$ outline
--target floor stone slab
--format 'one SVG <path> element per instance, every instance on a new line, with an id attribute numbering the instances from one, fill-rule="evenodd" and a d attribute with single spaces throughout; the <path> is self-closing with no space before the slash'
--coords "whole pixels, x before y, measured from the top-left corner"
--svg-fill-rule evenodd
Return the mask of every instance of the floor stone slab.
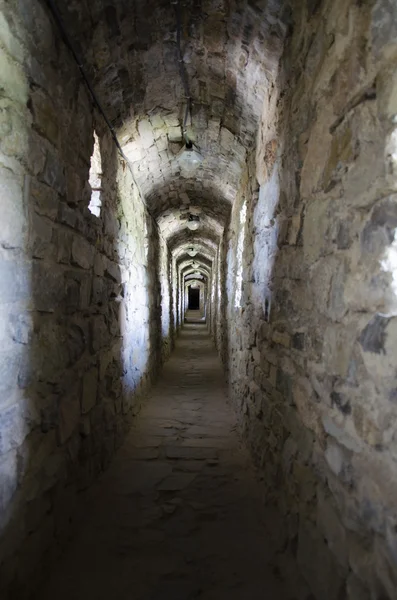
<path id="1" fill-rule="evenodd" d="M 35 600 L 161 600 L 289 600 L 282 583 L 273 574 L 271 564 L 273 551 L 269 544 L 261 488 L 250 461 L 236 433 L 234 414 L 228 405 L 223 376 L 217 355 L 204 324 L 186 325 L 178 341 L 176 350 L 166 365 L 161 378 L 107 472 L 82 496 L 86 509 L 84 520 L 37 596 Z M 176 396 L 175 380 L 179 382 Z"/>

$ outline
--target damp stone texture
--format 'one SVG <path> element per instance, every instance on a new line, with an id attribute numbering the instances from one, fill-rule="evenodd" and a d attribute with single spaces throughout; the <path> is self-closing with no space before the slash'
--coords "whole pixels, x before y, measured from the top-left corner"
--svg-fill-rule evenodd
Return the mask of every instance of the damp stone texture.
<path id="1" fill-rule="evenodd" d="M 160 238 L 149 246 L 156 225 L 143 204 L 128 166 L 120 160 L 110 135 L 99 115 L 95 113 L 77 68 L 41 2 L 1 3 L 0 31 L 0 204 L 1 208 L 0 265 L 0 597 L 12 588 L 14 598 L 22 598 L 34 579 L 39 561 L 49 561 L 63 545 L 78 491 L 88 486 L 108 463 L 121 442 L 131 417 L 138 411 L 143 394 L 155 376 L 161 363 L 161 337 L 156 329 L 161 320 L 163 294 L 165 316 L 169 311 L 169 255 L 163 252 L 159 261 Z M 102 162 L 101 201 L 100 217 L 93 216 L 88 208 L 92 194 L 88 181 L 95 129 L 98 135 Z M 170 317 L 164 319 L 164 336 L 170 340 Z M 161 291 L 156 272 L 163 270 Z"/>
<path id="2" fill-rule="evenodd" d="M 211 336 L 222 361 L 241 436 L 249 448 L 265 485 L 267 514 L 272 514 L 274 569 L 289 583 L 296 600 L 397 600 L 397 386 L 395 358 L 397 346 L 397 10 L 392 0 L 216 0 L 54 1 L 59 10 L 55 21 L 48 0 L 0 0 L 0 598 L 24 600 L 66 545 L 80 495 L 110 463 L 185 323 L 189 284 L 197 285 Z M 183 128 L 202 158 L 193 174 L 182 170 Z M 177 6 L 179 6 L 184 70 L 193 104 L 185 124 L 186 97 L 178 48 Z M 60 20 L 77 55 L 75 61 L 58 26 Z M 83 70 L 100 103 L 94 100 L 82 76 Z M 297 571 L 305 583 L 295 587 Z M 286 557 L 294 556 L 294 574 Z"/>
<path id="3" fill-rule="evenodd" d="M 396 152 L 397 78 L 396 12 L 389 2 L 380 0 L 372 3 L 338 2 L 293 3 L 291 35 L 287 39 L 277 82 L 268 98 L 255 155 L 247 159 L 247 179 L 233 208 L 231 225 L 224 237 L 223 261 L 226 281 L 228 327 L 221 345 L 233 400 L 239 413 L 241 429 L 263 471 L 269 498 L 281 512 L 275 537 L 281 552 L 287 545 L 294 549 L 300 568 L 315 598 L 360 600 L 397 597 L 397 436 L 396 371 L 397 335 L 396 241 L 397 189 Z M 244 197 L 248 207 L 245 246 L 241 257 L 238 247 L 239 224 Z M 243 275 L 240 305 L 234 306 L 241 259 Z"/>

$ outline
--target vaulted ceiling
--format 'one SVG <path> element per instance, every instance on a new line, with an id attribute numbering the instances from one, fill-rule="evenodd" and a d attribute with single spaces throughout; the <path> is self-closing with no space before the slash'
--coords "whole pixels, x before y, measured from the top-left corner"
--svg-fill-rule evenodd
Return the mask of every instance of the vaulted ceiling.
<path id="1" fill-rule="evenodd" d="M 184 177 L 176 156 L 183 146 L 182 125 L 186 104 L 186 96 L 181 77 L 177 41 L 177 3 L 171 0 L 56 0 L 65 25 L 108 117 L 112 123 L 150 210 L 158 221 L 162 233 L 173 250 L 184 247 L 194 239 L 203 241 L 210 245 L 218 243 L 234 200 L 248 151 L 254 147 L 266 97 L 275 80 L 285 32 L 282 10 L 283 0 L 180 0 L 181 30 L 181 47 L 192 99 L 192 113 L 187 124 L 188 135 L 198 145 L 204 161 L 192 177 Z M 201 226 L 199 232 L 190 232 L 185 225 L 191 206 L 199 212 Z"/>

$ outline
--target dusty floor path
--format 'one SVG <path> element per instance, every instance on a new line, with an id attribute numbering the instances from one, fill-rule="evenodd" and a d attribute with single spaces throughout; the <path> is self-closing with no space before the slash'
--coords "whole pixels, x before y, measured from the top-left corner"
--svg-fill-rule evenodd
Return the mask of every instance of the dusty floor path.
<path id="1" fill-rule="evenodd" d="M 266 533 L 260 485 L 256 480 L 246 452 L 241 448 L 235 428 L 235 416 L 226 401 L 225 385 L 218 357 L 204 324 L 187 324 L 178 340 L 176 349 L 125 442 L 109 469 L 87 493 L 90 509 L 82 527 L 61 558 L 38 596 L 42 600 L 114 600 L 282 600 L 286 597 L 270 565 L 271 550 Z"/>

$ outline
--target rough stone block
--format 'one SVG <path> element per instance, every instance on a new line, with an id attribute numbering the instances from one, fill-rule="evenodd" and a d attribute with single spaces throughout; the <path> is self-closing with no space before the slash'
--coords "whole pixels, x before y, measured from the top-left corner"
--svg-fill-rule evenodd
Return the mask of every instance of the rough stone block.
<path id="1" fill-rule="evenodd" d="M 31 173 L 35 176 L 37 176 L 43 172 L 45 164 L 46 158 L 46 150 L 43 144 L 41 136 L 33 129 L 28 132 L 29 136 L 29 140 L 28 144 L 29 152 L 27 158 L 28 166 Z"/>
<path id="2" fill-rule="evenodd" d="M 60 399 L 59 406 L 59 416 L 58 435 L 60 444 L 64 444 L 77 429 L 79 425 L 81 412 L 80 407 L 80 400 L 79 385 L 74 383 L 70 392 Z"/>
<path id="3" fill-rule="evenodd" d="M 53 253 L 54 248 L 51 243 L 53 230 L 52 223 L 48 218 L 36 214 L 32 214 L 32 232 L 30 244 L 32 248 L 32 256 L 35 258 L 49 258 Z"/>
<path id="4" fill-rule="evenodd" d="M 317 525 L 319 529 L 323 534 L 327 542 L 328 546 L 341 566 L 344 567 L 348 564 L 348 556 L 346 536 L 346 531 L 339 518 L 337 513 L 331 496 L 325 493 L 320 487 L 317 494 Z"/>
<path id="5" fill-rule="evenodd" d="M 33 318 L 31 313 L 25 312 L 10 315 L 9 322 L 9 330 L 13 341 L 14 341 L 20 344 L 28 344 L 31 339 L 33 332 Z"/>
<path id="6" fill-rule="evenodd" d="M 30 192 L 36 212 L 41 215 L 46 216 L 54 221 L 58 214 L 59 204 L 58 195 L 56 191 L 33 178 L 30 183 Z"/>
<path id="7" fill-rule="evenodd" d="M 0 410 L 0 455 L 5 454 L 21 445 L 28 434 L 30 429 L 28 413 L 25 410 L 23 404 L 17 402 L 1 409 Z"/>
<path id="8" fill-rule="evenodd" d="M 95 252 L 95 248 L 81 236 L 75 235 L 73 239 L 72 248 L 72 263 L 84 269 L 88 269 L 92 267 L 94 263 Z"/>
<path id="9" fill-rule="evenodd" d="M 0 230 L 0 245 L 6 248 L 19 248 L 23 247 L 26 240 L 27 228 L 27 222 L 24 204 L 24 184 L 23 180 L 9 169 L 0 166 L 0 200 L 1 220 L 2 224 Z"/>
<path id="10" fill-rule="evenodd" d="M 291 337 L 287 332 L 275 331 L 274 330 L 272 337 L 272 341 L 277 344 L 282 345 L 287 348 L 289 348 L 291 343 Z"/>
<path id="11" fill-rule="evenodd" d="M 389 52 L 396 52 L 397 38 L 397 8 L 395 2 L 392 0 L 378 0 L 372 10 L 371 34 L 372 36 L 372 47 L 376 58 L 380 58 L 382 54 L 385 55 Z"/>
<path id="12" fill-rule="evenodd" d="M 7 90 L 8 97 L 20 105 L 25 106 L 28 100 L 29 87 L 26 75 L 23 68 L 14 61 L 7 53 L 3 51 L 0 56 L 0 87 L 5 90 Z"/>
<path id="13" fill-rule="evenodd" d="M 338 426 L 335 422 L 329 415 L 325 414 L 322 419 L 323 425 L 326 433 L 336 439 L 337 441 L 348 449 L 354 452 L 360 452 L 361 450 L 360 444 L 350 435 L 342 425 Z"/>
<path id="14" fill-rule="evenodd" d="M 347 600 L 370 600 L 370 591 L 365 584 L 364 584 L 354 575 L 355 574 L 351 572 L 347 580 L 346 588 L 347 596 Z"/>
<path id="15" fill-rule="evenodd" d="M 72 276 L 66 275 L 65 289 L 66 287 L 65 295 L 65 301 L 66 309 L 68 314 L 72 314 L 76 311 L 79 306 L 80 300 L 80 287 L 78 281 Z"/>
<path id="16" fill-rule="evenodd" d="M 0 457 L 0 512 L 6 517 L 6 511 L 17 488 L 18 482 L 18 466 L 17 455 L 15 451 L 12 451 Z M 0 516 L 0 530 L 3 524 Z"/>
<path id="17" fill-rule="evenodd" d="M 304 343 L 305 337 L 305 333 L 301 332 L 297 332 L 296 334 L 295 332 L 292 338 L 292 347 L 297 350 L 304 350 L 304 346 L 305 342 Z"/>
<path id="18" fill-rule="evenodd" d="M 93 281 L 92 290 L 92 302 L 95 304 L 102 305 L 106 303 L 107 297 L 107 287 L 103 278 L 101 277 L 94 277 Z"/>
<path id="19" fill-rule="evenodd" d="M 347 376 L 353 348 L 356 338 L 357 333 L 355 324 L 354 323 L 347 326 L 335 325 L 327 327 L 324 336 L 324 342 L 323 351 L 324 363 L 329 373 L 343 377 Z"/>
<path id="20" fill-rule="evenodd" d="M 176 142 L 177 143 L 182 141 L 182 135 L 181 128 L 178 126 L 171 126 L 173 127 L 168 127 L 168 138 L 170 143 Z"/>
<path id="21" fill-rule="evenodd" d="M 234 134 L 226 128 L 222 127 L 220 131 L 220 141 L 221 147 L 227 151 L 229 151 L 232 149 L 234 142 Z"/>
<path id="22" fill-rule="evenodd" d="M 34 307 L 38 310 L 44 312 L 53 312 L 65 300 L 66 288 L 63 273 L 54 269 L 52 263 L 48 263 L 40 261 L 34 261 L 32 265 L 32 272 L 31 276 L 32 282 L 32 287 L 31 291 Z"/>
<path id="23" fill-rule="evenodd" d="M 89 308 L 91 300 L 92 294 L 92 278 L 90 274 L 86 276 L 81 277 L 80 282 L 80 292 L 79 303 L 78 308 L 81 310 L 85 310 Z"/>
<path id="24" fill-rule="evenodd" d="M 83 182 L 78 174 L 74 170 L 69 167 L 66 172 L 66 185 L 67 189 L 66 193 L 67 201 L 69 205 L 74 206 L 78 205 L 81 199 L 83 192 L 84 186 Z M 98 188 L 100 185 L 100 180 L 98 183 Z"/>
<path id="25" fill-rule="evenodd" d="M 83 381 L 81 403 L 81 410 L 83 414 L 87 413 L 95 406 L 97 398 L 98 380 L 98 370 L 95 366 L 87 372 L 84 376 Z"/>
<path id="26" fill-rule="evenodd" d="M 102 348 L 107 345 L 110 339 L 109 331 L 103 316 L 97 316 L 92 319 L 90 324 L 91 334 L 91 352 L 95 353 Z"/>
<path id="27" fill-rule="evenodd" d="M 51 99 L 41 90 L 35 90 L 31 95 L 31 108 L 33 116 L 33 122 L 35 129 L 53 144 L 57 147 L 59 135 L 58 115 L 55 107 Z"/>
<path id="28" fill-rule="evenodd" d="M 12 260 L 0 259 L 0 303 L 14 303 L 20 301 L 28 302 L 31 297 L 31 288 L 30 277 L 31 265 L 27 262 L 16 260 Z"/>
<path id="29" fill-rule="evenodd" d="M 73 322 L 68 324 L 67 329 L 67 334 L 66 343 L 68 354 L 68 363 L 70 366 L 76 363 L 82 356 L 87 346 L 88 328 L 84 322 Z"/>
<path id="30" fill-rule="evenodd" d="M 8 156 L 15 157 L 24 160 L 26 151 L 29 146 L 29 132 L 25 121 L 17 105 L 7 98 L 2 98 L 0 101 L 0 130 L 2 133 L 0 144 L 1 151 Z"/>
<path id="31" fill-rule="evenodd" d="M 58 382 L 63 372 L 67 366 L 69 357 L 66 332 L 64 327 L 60 324 L 51 319 L 42 319 L 39 325 L 37 334 L 34 338 L 33 343 L 32 362 L 34 359 L 34 364 L 40 379 L 49 382 Z"/>
<path id="32" fill-rule="evenodd" d="M 292 469 L 292 474 L 297 486 L 301 512 L 303 518 L 305 514 L 306 505 L 310 505 L 309 511 L 311 512 L 311 504 L 316 493 L 317 476 L 311 466 L 304 465 L 299 460 L 295 460 Z"/>
<path id="33" fill-rule="evenodd" d="M 66 183 L 65 176 L 64 167 L 59 156 L 52 152 L 48 151 L 45 165 L 44 170 L 41 176 L 43 182 L 50 186 L 55 190 L 62 196 L 64 196 L 66 192 Z"/>
<path id="34" fill-rule="evenodd" d="M 31 533 L 37 530 L 43 522 L 50 511 L 52 506 L 50 494 L 47 492 L 40 495 L 40 496 L 29 501 L 26 506 L 25 518 L 27 531 Z"/>
<path id="35" fill-rule="evenodd" d="M 64 202 L 60 203 L 59 202 L 58 217 L 59 222 L 73 228 L 76 226 L 77 219 L 77 215 L 76 211 L 68 206 Z"/>
<path id="36" fill-rule="evenodd" d="M 341 478 L 341 480 L 347 483 L 351 482 L 352 478 L 351 472 L 352 472 L 350 457 L 346 449 L 331 440 L 328 440 L 325 455 L 326 462 L 333 473 Z"/>
<path id="37" fill-rule="evenodd" d="M 361 235 L 361 245 L 364 256 L 370 254 L 382 257 L 385 250 L 394 242 L 394 232 L 397 225 L 397 195 L 393 194 L 379 201 L 373 209 Z"/>
<path id="38" fill-rule="evenodd" d="M 303 245 L 305 258 L 309 263 L 313 262 L 325 253 L 328 239 L 327 235 L 330 224 L 329 209 L 328 203 L 323 201 L 315 201 L 306 206 L 303 229 Z"/>
<path id="39" fill-rule="evenodd" d="M 94 263 L 94 272 L 96 276 L 102 277 L 104 274 L 104 261 L 107 259 L 100 254 L 98 252 L 95 256 Z"/>
<path id="40" fill-rule="evenodd" d="M 297 561 L 309 586 L 313 592 L 315 597 L 327 600 L 340 600 L 344 584 L 344 579 L 343 572 L 321 536 L 307 520 L 306 522 L 301 522 L 299 529 Z"/>
<path id="41" fill-rule="evenodd" d="M 300 232 L 302 219 L 301 216 L 301 212 L 293 215 L 291 218 L 288 230 L 288 243 L 291 245 L 296 245 L 298 241 L 298 236 Z"/>
<path id="42" fill-rule="evenodd" d="M 278 367 L 276 377 L 276 386 L 277 390 L 281 393 L 287 402 L 291 403 L 292 399 L 292 379 L 290 375 Z"/>
<path id="43" fill-rule="evenodd" d="M 117 283 L 121 283 L 121 274 L 119 265 L 112 261 L 108 259 L 105 262 L 105 275 L 109 277 L 115 281 Z"/>
<path id="44" fill-rule="evenodd" d="M 73 234 L 70 232 L 59 229 L 56 232 L 57 261 L 64 264 L 68 264 L 70 263 Z"/>
<path id="45" fill-rule="evenodd" d="M 148 120 L 140 120 L 138 124 L 138 129 L 142 144 L 143 148 L 147 149 L 154 145 L 154 136 L 152 126 Z"/>

